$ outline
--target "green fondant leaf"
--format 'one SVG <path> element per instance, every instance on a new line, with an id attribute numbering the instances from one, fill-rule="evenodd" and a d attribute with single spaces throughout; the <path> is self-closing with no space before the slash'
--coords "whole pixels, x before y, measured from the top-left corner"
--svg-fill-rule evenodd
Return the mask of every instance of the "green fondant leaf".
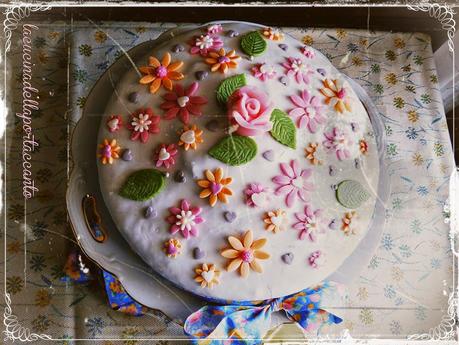
<path id="1" fill-rule="evenodd" d="M 234 91 L 246 85 L 246 79 L 244 74 L 240 74 L 228 78 L 222 81 L 218 87 L 216 92 L 218 92 L 216 96 L 218 101 L 221 103 L 225 104 Z"/>
<path id="2" fill-rule="evenodd" d="M 158 170 L 154 169 L 145 169 L 143 170 L 139 170 L 129 175 L 120 190 L 119 193 L 122 197 L 137 201 L 144 201 L 148 200 L 152 198 L 156 195 L 164 188 L 165 184 L 165 177 L 163 173 Z"/>
<path id="3" fill-rule="evenodd" d="M 209 155 L 218 160 L 222 162 L 232 166 L 236 166 L 244 164 L 252 160 L 256 155 L 257 151 L 257 147 L 256 142 L 252 139 L 248 137 L 236 135 L 231 135 L 224 138 L 218 143 L 209 150 Z"/>
<path id="4" fill-rule="evenodd" d="M 270 132 L 273 138 L 282 144 L 294 149 L 296 148 L 296 129 L 294 123 L 288 115 L 282 111 L 278 109 L 274 109 L 272 113 L 270 119 L 273 124 L 273 126 Z"/>
<path id="5" fill-rule="evenodd" d="M 267 47 L 267 44 L 262 35 L 258 31 L 254 31 L 248 33 L 241 38 L 240 44 L 243 51 L 250 56 L 258 56 L 264 53 Z"/>
<path id="6" fill-rule="evenodd" d="M 370 195 L 363 187 L 359 182 L 352 180 L 344 180 L 338 184 L 336 192 L 336 197 L 339 203 L 344 207 L 352 209 L 356 209 L 370 197 Z"/>

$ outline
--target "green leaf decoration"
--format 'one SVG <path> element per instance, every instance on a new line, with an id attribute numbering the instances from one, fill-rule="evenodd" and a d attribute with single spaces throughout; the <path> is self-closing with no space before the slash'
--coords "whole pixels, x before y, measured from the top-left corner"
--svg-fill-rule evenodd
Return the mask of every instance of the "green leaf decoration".
<path id="1" fill-rule="evenodd" d="M 257 146 L 255 141 L 249 137 L 236 135 L 231 135 L 224 138 L 209 150 L 209 155 L 218 160 L 222 162 L 232 166 L 236 166 L 244 164 L 252 160 L 256 156 L 257 150 Z"/>
<path id="2" fill-rule="evenodd" d="M 145 169 L 143 170 L 139 170 L 129 175 L 120 190 L 118 194 L 125 198 L 137 201 L 145 201 L 150 199 L 157 195 L 165 186 L 165 178 L 164 174 L 160 171 L 155 169 Z"/>
<path id="3" fill-rule="evenodd" d="M 273 138 L 280 143 L 293 149 L 297 148 L 296 147 L 296 128 L 294 123 L 288 115 L 282 111 L 278 109 L 274 109 L 272 113 L 270 119 L 273 124 L 273 126 L 270 132 Z"/>
<path id="4" fill-rule="evenodd" d="M 228 78 L 222 81 L 218 87 L 216 92 L 218 92 L 216 96 L 218 101 L 223 104 L 226 104 L 228 98 L 232 95 L 234 91 L 246 85 L 246 81 L 245 74 L 240 74 Z"/>
<path id="5" fill-rule="evenodd" d="M 344 180 L 338 184 L 336 192 L 336 197 L 339 203 L 346 208 L 355 209 L 361 206 L 370 196 L 370 195 L 359 182 L 352 180 Z"/>
<path id="6" fill-rule="evenodd" d="M 240 44 L 243 51 L 250 56 L 258 56 L 264 53 L 267 48 L 267 44 L 262 35 L 258 31 L 254 31 L 248 33 L 241 38 Z"/>

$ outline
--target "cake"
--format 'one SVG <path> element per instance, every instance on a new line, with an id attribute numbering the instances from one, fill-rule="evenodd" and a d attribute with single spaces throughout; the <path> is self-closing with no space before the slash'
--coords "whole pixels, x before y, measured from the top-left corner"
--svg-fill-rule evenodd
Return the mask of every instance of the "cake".
<path id="1" fill-rule="evenodd" d="M 133 250 L 157 273 L 179 287 L 204 298 L 216 301 L 254 301 L 284 296 L 317 284 L 336 271 L 354 251 L 370 230 L 376 201 L 379 167 L 377 146 L 369 116 L 348 80 L 321 53 L 278 30 L 248 23 L 218 22 L 183 31 L 158 44 L 153 44 L 148 54 L 135 61 L 121 78 L 101 120 L 96 151 L 100 188 L 106 205 L 118 229 Z"/>

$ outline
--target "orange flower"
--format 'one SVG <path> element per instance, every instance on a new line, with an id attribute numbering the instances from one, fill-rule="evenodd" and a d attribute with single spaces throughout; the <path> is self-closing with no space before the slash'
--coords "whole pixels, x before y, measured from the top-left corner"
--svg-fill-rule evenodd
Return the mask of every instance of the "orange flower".
<path id="1" fill-rule="evenodd" d="M 163 247 L 163 251 L 165 252 L 166 256 L 170 258 L 174 258 L 179 255 L 181 254 L 181 250 L 182 246 L 181 243 L 178 239 L 172 238 L 164 242 Z"/>
<path id="2" fill-rule="evenodd" d="M 286 214 L 286 212 L 280 209 L 277 210 L 268 212 L 265 217 L 264 220 L 265 224 L 265 228 L 267 231 L 277 233 L 281 231 L 285 230 Z"/>
<path id="3" fill-rule="evenodd" d="M 265 245 L 267 241 L 265 238 L 261 238 L 254 241 L 252 231 L 248 230 L 241 239 L 239 239 L 233 236 L 229 236 L 227 239 L 231 247 L 232 248 L 225 249 L 221 251 L 221 255 L 226 258 L 230 259 L 227 270 L 229 272 L 236 270 L 240 267 L 240 275 L 244 278 L 248 276 L 250 268 L 259 273 L 264 271 L 256 259 L 263 260 L 270 258 L 269 254 L 263 251 L 259 250 Z"/>
<path id="4" fill-rule="evenodd" d="M 162 84 L 167 90 L 172 90 L 173 88 L 172 80 L 180 80 L 184 78 L 184 75 L 178 71 L 183 65 L 183 61 L 176 61 L 171 63 L 171 55 L 167 52 L 163 57 L 161 62 L 155 57 L 149 57 L 149 61 L 148 66 L 141 67 L 139 68 L 140 72 L 145 75 L 139 80 L 139 84 L 150 84 L 150 93 L 155 94 L 158 90 Z"/>
<path id="5" fill-rule="evenodd" d="M 198 266 L 195 270 L 196 275 L 194 279 L 196 282 L 200 283 L 202 289 L 206 287 L 211 288 L 215 285 L 220 283 L 218 279 L 220 275 L 220 271 L 216 269 L 215 265 L 211 264 L 207 264 L 205 263 L 200 266 Z"/>
<path id="6" fill-rule="evenodd" d="M 342 219 L 342 225 L 341 230 L 343 231 L 345 235 L 353 234 L 355 232 L 350 228 L 351 222 L 352 224 L 352 219 L 356 214 L 355 210 L 350 212 L 347 212 L 345 213 L 343 218 Z"/>
<path id="7" fill-rule="evenodd" d="M 105 165 L 106 164 L 112 164 L 114 160 L 119 158 L 120 145 L 119 147 L 115 139 L 112 139 L 110 142 L 109 139 L 104 139 L 103 143 L 99 145 L 99 152 L 97 156 L 101 159 L 101 163 Z"/>
<path id="8" fill-rule="evenodd" d="M 322 161 L 318 160 L 316 156 L 315 156 L 317 149 L 319 145 L 318 143 L 309 143 L 307 147 L 305 149 L 305 156 L 306 158 L 311 164 L 316 165 L 321 165 L 322 163 Z"/>
<path id="9" fill-rule="evenodd" d="M 204 188 L 200 194 L 200 198 L 205 198 L 209 197 L 209 203 L 212 208 L 218 200 L 224 203 L 228 202 L 227 196 L 229 196 L 233 194 L 231 190 L 227 186 L 232 183 L 232 178 L 230 177 L 223 178 L 223 170 L 220 168 L 216 168 L 213 173 L 209 170 L 205 170 L 205 179 L 199 180 L 198 179 L 197 183 L 200 187 Z"/>
<path id="10" fill-rule="evenodd" d="M 365 139 L 362 139 L 359 141 L 359 145 L 360 151 L 362 154 L 366 154 L 368 151 L 368 144 Z"/>
<path id="11" fill-rule="evenodd" d="M 178 144 L 180 146 L 184 146 L 185 151 L 188 151 L 191 147 L 191 149 L 196 150 L 198 144 L 203 142 L 202 136 L 203 132 L 202 130 L 201 130 L 195 125 L 190 126 L 186 125 L 180 134 L 180 138 Z"/>
<path id="12" fill-rule="evenodd" d="M 340 113 L 342 113 L 346 110 L 351 112 L 351 107 L 349 102 L 346 98 L 346 91 L 342 85 L 342 82 L 339 80 L 334 80 L 324 79 L 323 84 L 324 88 L 320 89 L 320 91 L 325 97 L 325 103 L 328 104 L 332 103 L 334 109 Z"/>
<path id="13" fill-rule="evenodd" d="M 262 32 L 263 36 L 270 40 L 277 41 L 283 40 L 284 36 L 282 32 L 281 33 L 278 29 L 274 29 L 270 27 L 268 28 L 264 28 Z"/>
<path id="14" fill-rule="evenodd" d="M 213 51 L 209 52 L 208 57 L 204 60 L 207 64 L 211 65 L 211 71 L 214 72 L 220 70 L 221 73 L 226 73 L 229 68 L 237 68 L 237 62 L 235 62 L 241 58 L 236 54 L 234 49 L 226 53 L 224 48 L 221 48 L 217 51 Z"/>

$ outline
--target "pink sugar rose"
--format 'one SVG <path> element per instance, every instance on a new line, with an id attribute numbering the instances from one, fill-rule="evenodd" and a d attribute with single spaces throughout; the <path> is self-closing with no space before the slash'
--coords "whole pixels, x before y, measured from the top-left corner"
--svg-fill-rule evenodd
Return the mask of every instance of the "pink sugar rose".
<path id="1" fill-rule="evenodd" d="M 273 124 L 269 121 L 273 106 L 269 99 L 268 95 L 255 87 L 248 86 L 244 86 L 233 93 L 228 100 L 228 115 L 230 120 L 233 125 L 238 125 L 237 134 L 245 136 L 255 136 L 271 130 Z"/>

